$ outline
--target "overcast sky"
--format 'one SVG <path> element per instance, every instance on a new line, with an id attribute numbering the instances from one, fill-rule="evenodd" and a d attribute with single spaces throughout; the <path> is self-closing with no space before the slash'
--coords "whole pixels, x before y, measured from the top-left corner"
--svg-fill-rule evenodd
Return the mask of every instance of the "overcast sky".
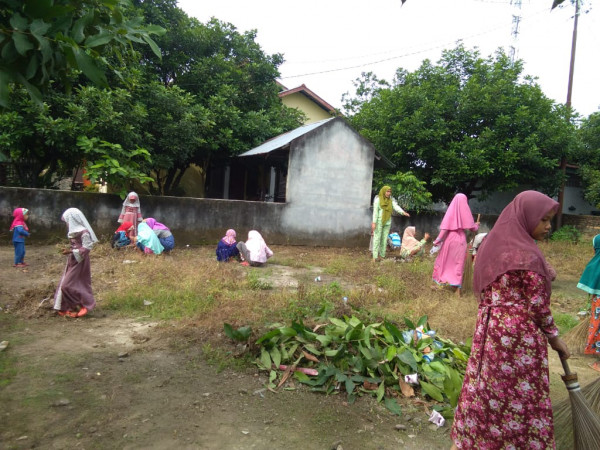
<path id="1" fill-rule="evenodd" d="M 281 83 L 290 88 L 304 84 L 333 106 L 340 109 L 342 93 L 354 93 L 353 81 L 363 72 L 372 71 L 380 78 L 391 81 L 398 66 L 414 72 L 425 58 L 437 62 L 443 49 L 453 49 L 461 39 L 467 48 L 477 47 L 483 56 L 489 56 L 499 47 L 517 46 L 517 56 L 525 62 L 525 73 L 537 77 L 545 95 L 561 103 L 566 102 L 574 7 L 550 10 L 551 0 L 522 0 L 520 9 L 509 0 L 409 0 L 402 6 L 400 0 L 179 0 L 178 4 L 187 14 L 205 22 L 212 17 L 233 24 L 240 32 L 257 29 L 257 41 L 266 53 L 283 53 L 286 62 L 280 66 Z M 600 3 L 588 13 L 580 15 L 572 102 L 573 107 L 584 116 L 599 110 L 600 103 Z M 513 40 L 513 15 L 520 15 L 518 40 Z"/>

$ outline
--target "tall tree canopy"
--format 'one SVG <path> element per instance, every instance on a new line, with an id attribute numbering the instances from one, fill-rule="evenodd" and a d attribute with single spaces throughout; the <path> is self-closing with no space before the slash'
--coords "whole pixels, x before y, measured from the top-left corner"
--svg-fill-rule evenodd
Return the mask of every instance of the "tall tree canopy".
<path id="1" fill-rule="evenodd" d="M 174 0 L 137 1 L 133 2 L 143 13 L 146 20 L 166 28 L 168 32 L 156 39 L 163 56 L 159 59 L 146 47 L 140 47 L 143 77 L 148 85 L 144 89 L 140 101 L 148 104 L 148 123 L 153 125 L 156 132 L 148 147 L 152 155 L 160 155 L 155 161 L 155 171 L 161 192 L 166 194 L 174 192 L 186 168 L 193 164 L 198 165 L 204 177 L 214 160 L 236 155 L 276 135 L 302 125 L 301 114 L 284 106 L 279 99 L 276 80 L 279 75 L 278 68 L 284 61 L 281 54 L 268 55 L 256 44 L 256 31 L 239 33 L 233 25 L 214 19 L 205 24 L 189 17 L 177 7 Z M 169 117 L 178 122 L 178 132 L 174 132 L 175 124 L 169 124 Z M 165 101 L 169 95 L 174 96 L 173 102 Z M 160 83 L 165 87 L 161 90 L 154 83 Z M 172 129 L 165 135 L 167 126 Z M 163 106 L 157 106 L 157 102 L 163 102 Z"/>
<path id="2" fill-rule="evenodd" d="M 283 58 L 280 54 L 266 55 L 255 41 L 256 32 L 239 33 L 234 26 L 215 19 L 205 24 L 189 17 L 171 0 L 28 0 L 21 2 L 7 0 L 10 7 L 0 8 L 0 19 L 7 21 L 0 31 L 0 48 L 2 52 L 1 78 L 4 69 L 6 87 L 18 81 L 37 97 L 36 88 L 44 88 L 44 104 L 28 99 L 18 87 L 7 90 L 7 108 L 0 111 L 0 151 L 14 162 L 21 184 L 32 187 L 46 187 L 78 166 L 86 155 L 88 173 L 98 176 L 105 172 L 126 175 L 144 181 L 148 172 L 154 177 L 153 193 L 174 194 L 185 170 L 192 164 L 198 165 L 204 177 L 213 160 L 233 156 L 302 123 L 301 113 L 284 106 L 279 99 L 276 81 Z M 60 25 L 57 29 L 40 25 L 51 17 Z M 26 57 L 33 58 L 31 73 L 19 61 Z M 148 37 L 156 32 L 156 43 Z M 137 155 L 134 159 L 125 157 L 128 153 Z M 54 59 L 46 60 L 50 50 Z"/>
<path id="3" fill-rule="evenodd" d="M 588 202 L 600 208 L 600 111 L 592 114 L 587 118 L 582 121 L 579 131 L 582 146 L 574 160 L 579 166 L 583 182 L 585 197 Z"/>
<path id="4" fill-rule="evenodd" d="M 118 69 L 109 63 L 111 56 L 121 61 L 130 59 L 131 42 L 146 43 L 158 57 L 161 53 L 151 36 L 163 34 L 165 30 L 155 25 L 144 25 L 138 17 L 124 15 L 122 11 L 128 7 L 130 1 L 124 0 L 3 0 L 0 9 L 0 106 L 8 106 L 9 86 L 13 83 L 23 85 L 36 102 L 41 102 L 42 94 L 52 81 L 59 81 L 68 89 L 73 71 L 79 71 L 98 86 L 109 87 L 105 72 L 109 68 L 118 74 Z"/>
<path id="5" fill-rule="evenodd" d="M 367 73 L 357 84 L 356 98 L 346 98 L 344 108 L 349 113 L 352 124 L 384 154 L 395 163 L 399 171 L 410 171 L 426 183 L 435 200 L 449 200 L 458 190 L 470 196 L 484 197 L 491 192 L 510 190 L 523 183 L 552 194 L 559 188 L 561 180 L 558 164 L 561 157 L 570 148 L 575 127 L 566 120 L 565 110 L 546 97 L 532 78 L 522 76 L 522 62 L 514 63 L 500 50 L 493 57 L 482 58 L 476 50 L 470 51 L 459 45 L 456 49 L 445 51 L 437 65 L 425 60 L 418 70 L 411 73 L 398 68 L 395 79 L 390 86 Z"/>

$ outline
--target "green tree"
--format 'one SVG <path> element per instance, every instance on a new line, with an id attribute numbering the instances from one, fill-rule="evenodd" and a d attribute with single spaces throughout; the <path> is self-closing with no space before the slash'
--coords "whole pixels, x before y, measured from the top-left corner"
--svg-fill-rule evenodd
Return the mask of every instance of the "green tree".
<path id="1" fill-rule="evenodd" d="M 374 177 L 373 182 L 373 191 L 377 192 L 380 187 L 386 185 L 392 186 L 392 191 L 398 202 L 404 209 L 412 211 L 421 211 L 430 209 L 432 205 L 432 195 L 427 189 L 424 182 L 415 177 L 412 173 L 408 172 L 404 173 L 400 172 L 392 173 L 377 172 Z"/>
<path id="2" fill-rule="evenodd" d="M 51 187 L 56 179 L 68 173 L 68 166 L 65 161 L 79 161 L 73 136 L 77 134 L 76 126 L 65 117 L 58 116 L 53 113 L 53 105 L 61 102 L 60 94 L 56 93 L 46 99 L 50 102 L 39 105 L 33 102 L 25 90 L 16 88 L 11 95 L 11 110 L 0 110 L 0 152 L 7 156 L 12 163 L 17 175 L 17 179 L 20 186 L 29 187 Z"/>
<path id="3" fill-rule="evenodd" d="M 283 61 L 281 54 L 267 55 L 255 41 L 256 31 L 241 33 L 232 25 L 214 19 L 205 24 L 189 17 L 175 5 L 174 0 L 159 0 L 148 2 L 138 0 L 134 3 L 142 10 L 146 21 L 159 24 L 169 31 L 156 39 L 163 53 L 161 60 L 145 48 L 140 48 L 144 76 L 150 85 L 143 89 L 148 112 L 154 135 L 148 148 L 154 156 L 156 180 L 161 192 L 174 193 L 186 168 L 193 164 L 199 167 L 204 178 L 213 162 L 234 156 L 276 135 L 303 124 L 303 116 L 298 111 L 287 108 L 280 102 L 276 80 L 279 75 L 278 68 Z M 177 124 L 164 125 L 166 116 L 172 117 Z M 163 84 L 162 90 L 152 83 Z"/>
<path id="4" fill-rule="evenodd" d="M 159 57 L 161 52 L 150 35 L 161 35 L 166 30 L 154 25 L 144 25 L 139 17 L 129 18 L 122 13 L 130 3 L 126 0 L 3 0 L 0 10 L 0 106 L 8 107 L 9 87 L 12 83 L 23 85 L 33 99 L 40 104 L 42 97 L 41 91 L 46 91 L 52 81 L 57 80 L 69 90 L 73 71 L 81 72 L 97 86 L 108 87 L 106 70 L 110 69 L 118 75 L 117 67 L 111 67 L 110 60 L 122 61 L 131 55 L 131 42 L 144 43 Z"/>
<path id="5" fill-rule="evenodd" d="M 588 202 L 600 208 L 600 112 L 595 112 L 582 121 L 578 133 L 582 147 L 576 153 L 574 160 L 579 166 L 579 172 L 582 178 L 584 190 L 584 196 Z"/>
<path id="6" fill-rule="evenodd" d="M 553 195 L 563 180 L 557 166 L 561 156 L 570 149 L 574 133 L 574 126 L 565 120 L 566 110 L 546 97 L 532 78 L 523 76 L 521 60 L 514 63 L 501 51 L 485 59 L 476 51 L 469 51 L 459 45 L 456 49 L 445 51 L 437 65 L 427 60 L 413 74 L 399 68 L 390 89 L 378 88 L 370 99 L 360 104 L 360 111 L 351 116 L 351 123 L 402 171 L 411 171 L 418 179 L 426 182 L 434 200 L 448 200 L 458 191 L 483 198 L 492 192 L 510 190 L 524 183 Z M 350 112 L 356 105 L 350 103 Z"/>
<path id="7" fill-rule="evenodd" d="M 52 187 L 58 179 L 72 176 L 73 172 L 82 168 L 85 160 L 77 146 L 77 140 L 83 137 L 117 144 L 124 148 L 134 148 L 144 145 L 146 134 L 142 132 L 146 113 L 144 104 L 134 102 L 129 91 L 122 89 L 105 90 L 90 86 L 82 86 L 73 90 L 71 94 L 50 90 L 41 105 L 34 102 L 22 88 L 13 90 L 10 96 L 10 109 L 0 110 L 0 151 L 10 158 L 17 172 L 19 185 L 29 187 Z"/>
<path id="8" fill-rule="evenodd" d="M 151 157 L 148 151 L 142 148 L 124 149 L 118 144 L 114 144 L 95 138 L 90 139 L 82 135 L 76 143 L 86 163 L 86 175 L 92 183 L 102 180 L 106 182 L 123 198 L 132 187 L 135 181 L 142 183 L 151 182 L 152 178 L 142 172 L 144 166 L 151 162 Z"/>
<path id="9" fill-rule="evenodd" d="M 210 151 L 210 143 L 208 139 L 213 132 L 214 123 L 212 111 L 197 103 L 193 95 L 175 86 L 167 87 L 157 82 L 153 82 L 140 87 L 136 95 L 145 106 L 147 114 L 144 120 L 143 128 L 149 131 L 146 136 L 144 145 L 151 152 L 153 160 L 152 173 L 157 188 L 156 193 L 163 195 L 172 195 L 176 193 L 181 178 L 188 167 L 206 151 Z"/>

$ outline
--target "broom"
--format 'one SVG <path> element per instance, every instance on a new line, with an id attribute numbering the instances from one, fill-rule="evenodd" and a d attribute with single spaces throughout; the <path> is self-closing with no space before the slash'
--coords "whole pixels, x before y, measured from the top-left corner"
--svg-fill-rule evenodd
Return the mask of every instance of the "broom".
<path id="1" fill-rule="evenodd" d="M 589 404 L 587 403 L 578 381 L 577 374 L 571 373 L 567 360 L 560 359 L 566 375 L 560 376 L 568 389 L 571 408 L 573 435 L 573 441 L 575 450 L 597 450 L 600 442 L 600 419 Z"/>
<path id="2" fill-rule="evenodd" d="M 571 403 L 569 398 L 558 403 L 553 409 L 554 422 L 557 450 L 566 449 L 572 449 L 574 440 L 573 433 L 573 429 L 571 417 Z M 595 414 L 600 416 L 600 377 L 594 381 L 581 388 L 581 392 Z"/>
<path id="3" fill-rule="evenodd" d="M 472 290 L 473 274 L 473 263 L 471 254 L 468 243 L 465 258 L 463 273 L 461 288 L 461 294 L 467 293 Z M 480 220 L 480 214 L 478 214 L 477 219 L 478 224 Z M 470 242 L 471 235 L 467 241 Z"/>
<path id="4" fill-rule="evenodd" d="M 563 339 L 570 351 L 574 354 L 579 355 L 583 355 L 586 346 L 587 338 L 589 331 L 589 319 L 584 319 L 576 326 L 567 333 L 565 334 Z"/>

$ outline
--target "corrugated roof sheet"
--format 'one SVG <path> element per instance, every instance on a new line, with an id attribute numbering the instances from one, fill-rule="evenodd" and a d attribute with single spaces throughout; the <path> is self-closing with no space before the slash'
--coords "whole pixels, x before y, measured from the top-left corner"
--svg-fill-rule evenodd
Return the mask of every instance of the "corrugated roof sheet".
<path id="1" fill-rule="evenodd" d="M 246 152 L 239 155 L 239 157 L 252 156 L 261 154 L 265 154 L 283 147 L 292 141 L 317 128 L 334 119 L 335 118 L 329 118 L 300 127 L 278 136 Z"/>

